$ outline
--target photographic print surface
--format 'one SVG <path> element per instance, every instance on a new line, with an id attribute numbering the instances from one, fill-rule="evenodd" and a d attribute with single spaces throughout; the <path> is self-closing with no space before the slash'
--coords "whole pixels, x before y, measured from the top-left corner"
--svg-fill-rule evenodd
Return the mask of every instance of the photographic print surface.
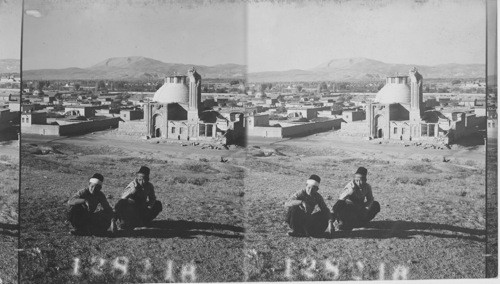
<path id="1" fill-rule="evenodd" d="M 3 240 L 0 279 L 7 283 L 61 283 L 139 283 L 367 280 L 473 279 L 497 277 L 497 122 L 496 47 L 496 3 L 487 0 L 213 1 L 24 0 L 21 84 L 14 50 L 0 49 L 2 103 L 2 133 L 0 166 L 4 175 L 1 200 L 0 235 Z M 21 160 L 19 233 L 17 229 L 18 160 L 19 149 Z M 16 20 L 0 10 L 0 23 Z M 13 7 L 20 2 L 2 1 L 0 7 Z M 21 143 L 17 141 L 16 125 L 21 125 Z M 15 254 L 19 234 L 19 272 Z M 2 35 L 13 34 L 1 24 Z M 14 91 L 21 86 L 22 98 Z"/>
<path id="2" fill-rule="evenodd" d="M 242 281 L 243 277 L 243 184 L 245 151 L 242 111 L 236 104 L 236 99 L 245 89 L 245 6 L 239 3 L 174 1 L 25 1 L 23 68 L 27 102 L 22 117 L 22 219 L 20 280 L 24 283 L 101 283 Z"/>
<path id="3" fill-rule="evenodd" d="M 254 2 L 248 6 L 248 84 L 254 98 L 248 121 L 248 172 L 245 182 L 246 233 L 245 238 L 245 273 L 249 281 L 436 279 L 485 277 L 485 148 L 486 126 L 485 83 L 486 18 L 485 1 L 388 1 L 308 1 Z"/>
<path id="4" fill-rule="evenodd" d="M 17 283 L 18 260 L 17 255 L 18 233 L 18 208 L 19 186 L 19 144 L 18 137 L 19 133 L 20 79 L 21 29 L 21 21 L 22 9 L 20 1 L 0 1 L 0 283 Z"/>

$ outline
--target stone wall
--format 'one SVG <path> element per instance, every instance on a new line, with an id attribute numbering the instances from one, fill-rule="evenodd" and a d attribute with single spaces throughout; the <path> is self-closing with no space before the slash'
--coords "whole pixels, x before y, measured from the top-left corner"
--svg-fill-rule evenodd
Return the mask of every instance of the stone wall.
<path id="1" fill-rule="evenodd" d="M 144 120 L 136 120 L 134 121 L 121 121 L 119 122 L 118 133 L 126 135 L 135 136 L 139 137 L 147 135 L 146 126 L 146 124 Z"/>
<path id="2" fill-rule="evenodd" d="M 339 133 L 343 135 L 350 136 L 366 137 L 370 136 L 369 127 L 368 123 L 365 119 L 364 121 L 350 122 L 342 123 L 341 130 Z"/>
<path id="3" fill-rule="evenodd" d="M 342 119 L 336 119 L 332 120 L 325 121 L 312 123 L 302 124 L 291 126 L 283 127 L 282 137 L 296 137 L 305 136 L 321 132 L 329 131 L 335 129 L 340 129 Z"/>
<path id="4" fill-rule="evenodd" d="M 90 121 L 86 121 L 69 125 L 60 126 L 59 135 L 63 136 L 76 135 L 83 134 L 91 132 L 98 131 L 115 128 L 118 128 L 119 124 L 120 118 L 106 118 L 106 119 Z"/>
<path id="5" fill-rule="evenodd" d="M 282 128 L 280 127 L 248 127 L 247 130 L 247 134 L 248 136 L 261 137 L 280 138 L 284 137 L 282 135 Z"/>
<path id="6" fill-rule="evenodd" d="M 59 132 L 60 126 L 58 125 L 51 125 L 36 124 L 32 125 L 22 125 L 21 128 L 21 133 L 24 134 L 34 134 L 43 135 L 60 136 Z"/>
<path id="7" fill-rule="evenodd" d="M 321 122 L 298 124 L 289 126 L 281 127 L 258 127 L 248 128 L 247 136 L 262 137 L 279 138 L 294 137 L 298 137 L 305 136 L 321 132 L 328 131 L 335 129 L 340 129 L 341 125 L 341 119 L 330 120 Z"/>
<path id="8" fill-rule="evenodd" d="M 27 134 L 49 135 L 56 136 L 65 136 L 78 135 L 98 131 L 114 128 L 117 128 L 119 125 L 120 118 L 108 118 L 106 119 L 90 121 L 84 121 L 76 123 L 63 125 L 50 125 L 36 124 L 28 126 L 22 126 L 21 131 Z"/>
<path id="9" fill-rule="evenodd" d="M 350 122 L 357 121 L 365 120 L 366 118 L 366 113 L 363 111 L 347 111 L 342 113 L 342 118 L 346 121 Z"/>

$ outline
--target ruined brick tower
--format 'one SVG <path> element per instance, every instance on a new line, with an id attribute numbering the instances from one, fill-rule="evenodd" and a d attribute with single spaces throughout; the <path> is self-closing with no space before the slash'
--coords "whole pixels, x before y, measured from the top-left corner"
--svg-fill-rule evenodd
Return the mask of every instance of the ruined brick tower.
<path id="1" fill-rule="evenodd" d="M 194 122 L 199 120 L 199 116 L 201 108 L 201 77 L 196 71 L 194 67 L 188 71 L 189 85 L 189 98 L 188 111 L 187 118 L 188 122 Z"/>
<path id="2" fill-rule="evenodd" d="M 411 101 L 410 102 L 410 115 L 409 113 L 410 122 L 416 122 L 420 121 L 424 111 L 423 102 L 423 77 L 414 66 L 409 72 L 410 82 Z"/>

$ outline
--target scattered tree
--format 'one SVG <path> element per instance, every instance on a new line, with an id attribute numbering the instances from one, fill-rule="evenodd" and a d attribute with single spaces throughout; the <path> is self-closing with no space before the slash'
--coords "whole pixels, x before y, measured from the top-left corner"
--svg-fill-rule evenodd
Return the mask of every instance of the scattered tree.
<path id="1" fill-rule="evenodd" d="M 106 85 L 104 81 L 103 82 L 102 80 L 98 82 L 97 85 L 97 89 L 100 90 L 104 90 L 106 89 Z"/>
<path id="2" fill-rule="evenodd" d="M 38 80 L 36 89 L 39 91 L 43 91 L 43 89 L 45 86 L 45 82 L 43 81 L 39 81 Z"/>
<path id="3" fill-rule="evenodd" d="M 322 82 L 318 87 L 318 92 L 324 92 L 328 91 L 328 87 L 326 83 L 327 82 Z"/>

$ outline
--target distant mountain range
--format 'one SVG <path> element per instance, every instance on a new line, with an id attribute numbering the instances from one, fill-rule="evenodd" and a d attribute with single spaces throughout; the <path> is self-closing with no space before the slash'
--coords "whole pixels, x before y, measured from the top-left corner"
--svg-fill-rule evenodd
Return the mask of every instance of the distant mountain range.
<path id="1" fill-rule="evenodd" d="M 407 75 L 412 66 L 417 68 L 424 78 L 485 78 L 485 64 L 444 64 L 432 66 L 404 64 L 391 64 L 365 58 L 347 58 L 330 60 L 314 68 L 305 70 L 296 69 L 292 70 L 249 73 L 247 78 L 249 82 L 287 82 L 310 81 L 351 81 L 382 80 L 391 75 Z M 87 68 L 43 69 L 33 70 L 23 70 L 23 76 L 25 80 L 74 80 L 103 79 L 126 80 L 152 80 L 161 79 L 168 75 L 185 75 L 188 69 L 194 66 L 203 78 L 241 79 L 245 78 L 246 66 L 235 64 L 224 64 L 212 66 L 185 64 L 168 63 L 145 57 L 133 56 L 135 57 L 124 57 L 110 58 Z M 8 73 L 19 72 L 19 60 L 11 59 L 2 59 L 0 63 L 0 73 Z"/>
<path id="2" fill-rule="evenodd" d="M 20 73 L 20 60 L 16 59 L 0 59 L 0 72 L 1 74 L 8 73 Z"/>
<path id="3" fill-rule="evenodd" d="M 275 71 L 248 73 L 248 82 L 287 82 L 310 81 L 354 81 L 377 80 L 382 80 L 391 75 L 407 75 L 409 70 L 413 67 L 417 68 L 424 78 L 485 78 L 485 64 L 444 64 L 432 66 L 401 64 L 391 64 L 365 58 L 346 58 L 344 59 L 336 59 L 328 61 L 314 68 L 306 70 L 299 70 Z"/>
<path id="4" fill-rule="evenodd" d="M 134 56 L 132 57 L 124 57 L 110 58 L 87 68 L 44 69 L 32 70 L 24 70 L 23 73 L 24 80 L 77 80 L 100 79 L 125 80 L 152 80 L 161 79 L 168 75 L 185 75 L 191 67 L 195 67 L 197 71 L 203 78 L 244 79 L 246 72 L 246 66 L 235 64 L 224 64 L 212 66 L 185 64 L 167 63 L 146 57 Z"/>

